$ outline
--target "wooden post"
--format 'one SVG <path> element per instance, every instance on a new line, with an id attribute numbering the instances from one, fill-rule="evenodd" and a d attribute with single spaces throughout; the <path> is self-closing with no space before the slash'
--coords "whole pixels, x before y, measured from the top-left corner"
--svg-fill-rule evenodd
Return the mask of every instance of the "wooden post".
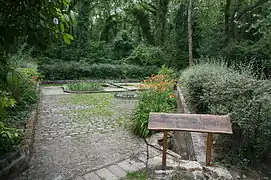
<path id="1" fill-rule="evenodd" d="M 213 138 L 213 133 L 208 133 L 207 142 L 206 157 L 206 165 L 209 166 L 211 165 L 212 153 Z"/>
<path id="2" fill-rule="evenodd" d="M 167 146 L 167 136 L 168 132 L 166 131 L 164 131 L 163 140 L 163 148 L 162 163 L 162 170 L 166 170 L 166 160 Z"/>

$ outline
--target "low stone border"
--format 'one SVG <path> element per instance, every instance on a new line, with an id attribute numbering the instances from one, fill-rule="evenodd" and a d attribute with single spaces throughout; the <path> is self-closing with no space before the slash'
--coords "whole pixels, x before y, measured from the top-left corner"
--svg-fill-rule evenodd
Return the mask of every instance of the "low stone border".
<path id="1" fill-rule="evenodd" d="M 175 131 L 174 134 L 174 140 L 180 147 L 180 143 L 181 139 L 184 139 L 186 143 L 186 147 L 181 147 L 181 149 L 184 148 L 187 150 L 189 160 L 195 160 L 200 162 L 204 164 L 205 162 L 205 146 L 204 141 L 205 143 L 204 135 L 203 133 L 191 132 L 179 132 Z M 178 100 L 177 98 L 179 108 L 182 112 L 183 113 L 190 114 L 190 112 L 187 106 L 183 95 L 181 90 L 180 85 L 177 85 L 177 94 Z"/>
<path id="2" fill-rule="evenodd" d="M 138 96 L 135 92 L 134 90 L 134 93 L 131 93 L 131 91 L 124 91 L 122 92 L 115 92 L 114 96 L 115 98 L 124 99 L 131 99 L 129 100 L 133 99 L 137 99 L 138 97 Z"/>
<path id="3" fill-rule="evenodd" d="M 39 104 L 38 102 L 37 105 L 31 113 L 26 126 L 25 132 L 21 145 L 20 149 L 15 152 L 12 152 L 4 159 L 0 161 L 0 179 L 11 180 L 27 169 L 28 169 L 29 165 L 32 155 L 33 151 L 34 135 L 35 131 L 34 130 L 37 119 Z M 37 85 L 37 90 L 39 90 L 39 82 Z"/>
<path id="4" fill-rule="evenodd" d="M 115 93 L 120 92 L 118 93 L 125 92 L 139 91 L 143 91 L 146 89 L 129 89 L 117 84 L 109 82 L 103 82 L 109 85 L 110 86 L 112 86 L 117 88 L 120 90 L 107 90 L 91 91 L 77 91 L 69 90 L 67 87 L 63 86 L 62 87 L 63 91 L 67 93 L 83 94 L 94 93 L 104 93 L 117 92 Z M 115 82 L 118 83 L 120 82 Z"/>
<path id="5" fill-rule="evenodd" d="M 135 90 L 127 90 L 123 88 L 123 90 L 118 90 L 120 91 L 116 90 L 108 91 L 103 90 L 97 91 L 77 91 L 69 90 L 68 88 L 64 87 L 62 87 L 63 91 L 67 93 L 83 94 L 96 93 L 103 93 L 118 92 L 122 92 L 133 91 L 137 91 Z"/>

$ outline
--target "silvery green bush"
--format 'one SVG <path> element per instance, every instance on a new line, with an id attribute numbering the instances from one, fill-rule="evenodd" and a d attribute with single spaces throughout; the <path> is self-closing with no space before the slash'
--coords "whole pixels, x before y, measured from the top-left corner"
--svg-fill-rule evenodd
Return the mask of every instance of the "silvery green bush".
<path id="1" fill-rule="evenodd" d="M 242 68 L 241 72 L 234 71 L 233 69 L 220 64 L 212 63 L 203 63 L 189 68 L 183 71 L 180 78 L 180 83 L 183 89 L 185 98 L 191 111 L 197 113 L 205 113 L 222 115 L 230 113 L 232 119 L 233 135 L 221 135 L 218 141 L 220 152 L 224 153 L 224 158 L 227 158 L 235 163 L 244 161 L 247 164 L 253 164 L 257 162 L 263 162 L 270 159 L 271 141 L 271 80 L 258 80 L 246 69 Z"/>

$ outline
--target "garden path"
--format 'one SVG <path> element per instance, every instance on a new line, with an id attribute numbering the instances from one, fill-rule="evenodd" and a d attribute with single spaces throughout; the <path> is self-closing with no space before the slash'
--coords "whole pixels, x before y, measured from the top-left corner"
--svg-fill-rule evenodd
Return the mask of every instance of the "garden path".
<path id="1" fill-rule="evenodd" d="M 124 160 L 134 155 L 147 150 L 143 140 L 135 137 L 129 132 L 125 126 L 128 117 L 132 112 L 136 104 L 136 100 L 126 100 L 113 98 L 113 94 L 108 93 L 98 94 L 69 94 L 63 93 L 61 87 L 41 87 L 41 97 L 37 123 L 35 128 L 34 147 L 33 156 L 29 170 L 22 176 L 18 179 L 39 180 L 86 179 L 85 175 L 95 170 Z M 90 180 L 95 177 L 89 177 Z"/>

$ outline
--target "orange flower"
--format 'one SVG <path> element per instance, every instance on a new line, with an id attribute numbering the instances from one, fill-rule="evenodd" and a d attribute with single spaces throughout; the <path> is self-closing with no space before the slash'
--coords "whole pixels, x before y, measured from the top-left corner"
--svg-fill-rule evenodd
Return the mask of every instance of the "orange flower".
<path id="1" fill-rule="evenodd" d="M 169 97 L 171 98 L 175 98 L 177 96 L 175 94 L 171 93 Z"/>

